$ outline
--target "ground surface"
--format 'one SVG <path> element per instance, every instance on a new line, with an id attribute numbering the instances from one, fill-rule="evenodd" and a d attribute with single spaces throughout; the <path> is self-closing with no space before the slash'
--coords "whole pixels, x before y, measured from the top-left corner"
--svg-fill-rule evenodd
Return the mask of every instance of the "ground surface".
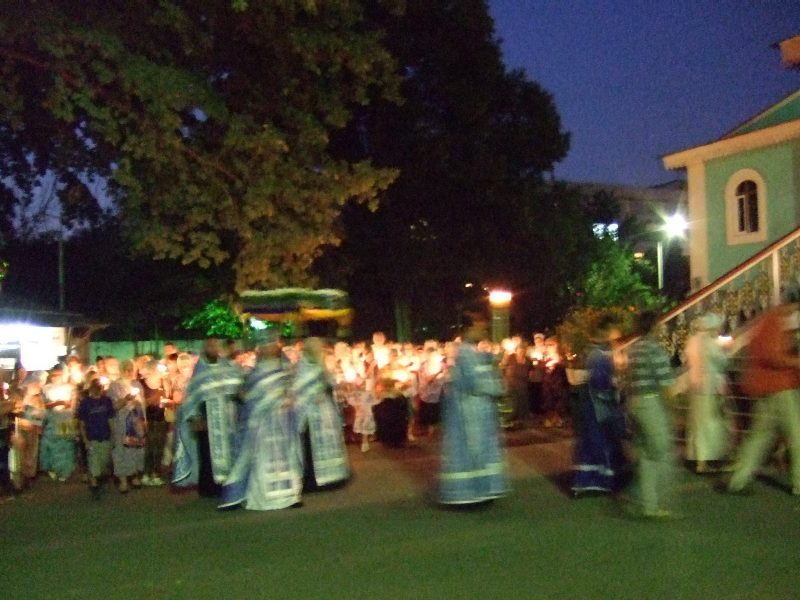
<path id="1" fill-rule="evenodd" d="M 31 494 L 0 504 L 0 556 L 3 562 L 0 592 L 1 599 L 176 598 L 393 598 L 670 599 L 674 598 L 787 600 L 800 598 L 800 499 L 789 496 L 780 486 L 759 482 L 752 497 L 723 496 L 712 489 L 712 479 L 682 472 L 679 484 L 685 520 L 653 522 L 628 518 L 613 499 L 601 497 L 573 500 L 564 492 L 572 443 L 565 435 L 537 433 L 513 438 L 508 454 L 514 493 L 486 509 L 467 511 L 442 510 L 429 501 L 439 452 L 435 443 L 423 443 L 413 448 L 390 450 L 377 445 L 365 455 L 350 446 L 355 479 L 343 490 L 308 495 L 301 510 L 218 513 L 212 501 L 150 488 L 122 496 L 112 489 L 95 502 L 82 484 L 37 481 Z"/>

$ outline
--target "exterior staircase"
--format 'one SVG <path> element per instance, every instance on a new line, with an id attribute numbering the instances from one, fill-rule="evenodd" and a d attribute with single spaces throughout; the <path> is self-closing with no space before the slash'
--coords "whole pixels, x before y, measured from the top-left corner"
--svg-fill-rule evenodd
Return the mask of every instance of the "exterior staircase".
<path id="1" fill-rule="evenodd" d="M 693 320 L 710 310 L 724 317 L 724 333 L 733 336 L 731 351 L 735 353 L 747 344 L 750 324 L 755 317 L 769 308 L 780 304 L 780 292 L 788 282 L 793 281 L 800 286 L 800 226 L 700 290 L 692 294 L 677 306 L 663 315 L 660 321 L 662 325 L 661 340 L 673 359 L 674 364 L 682 366 L 685 362 L 684 348 L 690 334 Z"/>
<path id="2" fill-rule="evenodd" d="M 739 437 L 749 428 L 752 400 L 740 392 L 738 383 L 743 361 L 743 351 L 749 343 L 753 323 L 759 314 L 780 303 L 780 292 L 790 280 L 800 284 L 800 227 L 770 245 L 705 287 L 689 296 L 677 306 L 661 317 L 661 341 L 670 354 L 677 369 L 678 391 L 685 391 L 688 383 L 685 374 L 685 345 L 692 332 L 692 322 L 710 310 L 724 317 L 723 334 L 731 337 L 727 349 L 732 358 L 729 367 L 729 390 L 726 408 L 732 419 L 735 437 Z M 676 438 L 683 441 L 688 400 L 686 394 L 679 394 L 671 407 Z"/>

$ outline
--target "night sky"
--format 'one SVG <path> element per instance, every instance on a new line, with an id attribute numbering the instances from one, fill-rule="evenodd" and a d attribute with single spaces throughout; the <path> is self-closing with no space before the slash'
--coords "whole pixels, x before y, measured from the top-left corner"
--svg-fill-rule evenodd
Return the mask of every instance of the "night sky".
<path id="1" fill-rule="evenodd" d="M 553 95 L 564 126 L 572 135 L 571 149 L 566 159 L 556 167 L 556 177 L 567 180 L 649 185 L 665 182 L 684 174 L 664 170 L 659 156 L 711 141 L 800 87 L 800 70 L 786 70 L 781 64 L 779 51 L 771 44 L 800 33 L 800 0 L 488 0 L 508 67 L 521 68 Z"/>

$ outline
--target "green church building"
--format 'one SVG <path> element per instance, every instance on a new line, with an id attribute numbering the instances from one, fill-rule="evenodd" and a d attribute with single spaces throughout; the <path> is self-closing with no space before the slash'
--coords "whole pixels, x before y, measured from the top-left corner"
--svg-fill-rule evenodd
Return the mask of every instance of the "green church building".
<path id="1" fill-rule="evenodd" d="M 751 118 L 713 142 L 663 156 L 664 165 L 669 169 L 686 169 L 691 287 L 693 291 L 703 288 L 800 226 L 800 89 Z"/>

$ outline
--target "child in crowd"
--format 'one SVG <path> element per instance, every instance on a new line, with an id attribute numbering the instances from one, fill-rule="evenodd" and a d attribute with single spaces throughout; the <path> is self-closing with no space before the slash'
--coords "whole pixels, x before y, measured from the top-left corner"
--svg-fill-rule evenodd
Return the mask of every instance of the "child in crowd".
<path id="1" fill-rule="evenodd" d="M 93 379 L 89 385 L 88 394 L 81 402 L 77 412 L 82 440 L 87 450 L 87 458 L 89 473 L 89 486 L 96 498 L 99 494 L 99 479 L 108 472 L 111 462 L 111 452 L 112 448 L 111 433 L 112 422 L 115 414 L 111 398 L 104 393 L 102 383 L 97 379 Z"/>

